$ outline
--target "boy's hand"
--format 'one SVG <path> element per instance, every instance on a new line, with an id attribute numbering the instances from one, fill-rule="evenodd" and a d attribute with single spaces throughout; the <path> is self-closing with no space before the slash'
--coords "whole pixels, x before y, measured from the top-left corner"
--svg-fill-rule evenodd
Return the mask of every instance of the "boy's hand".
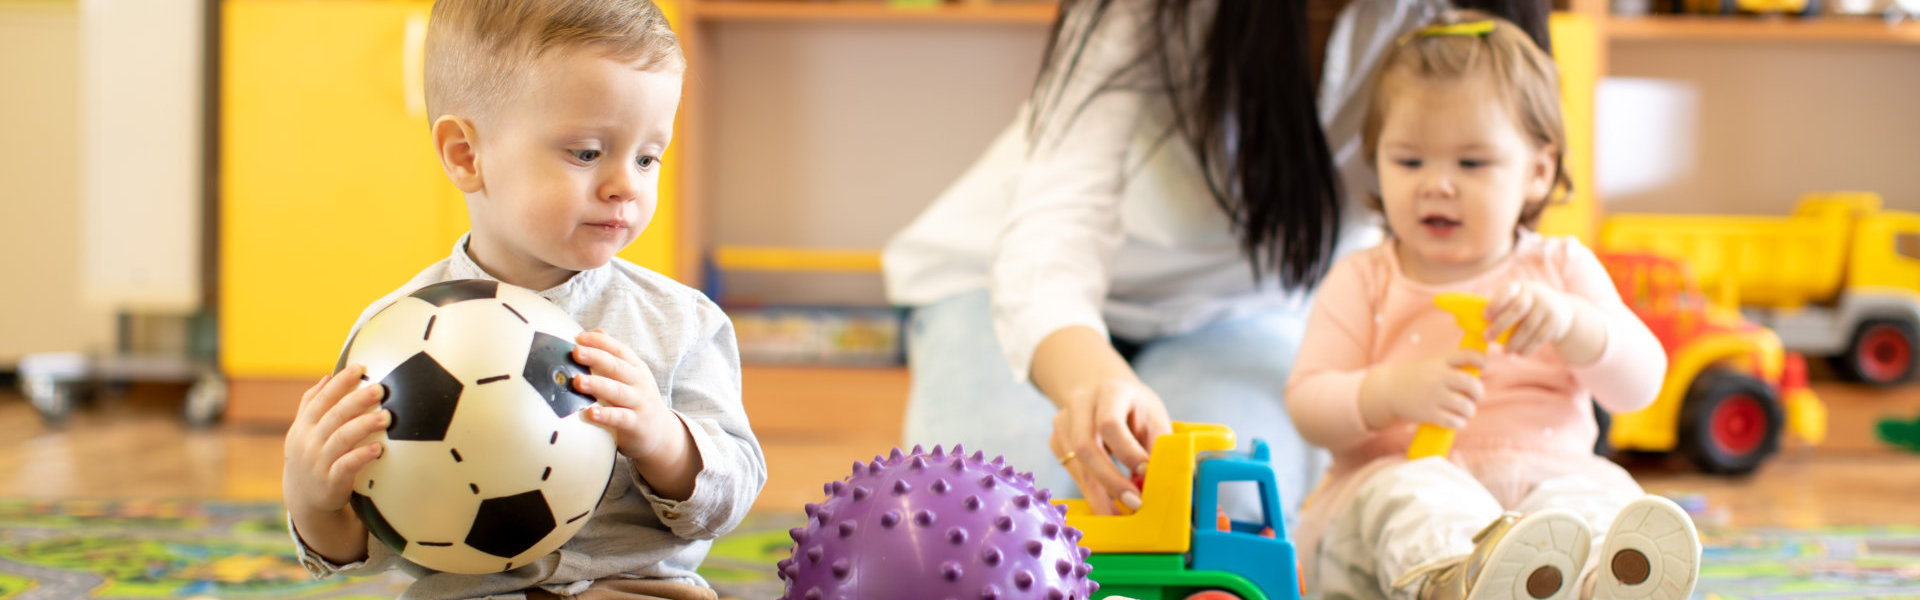
<path id="1" fill-rule="evenodd" d="M 1460 369 L 1466 367 L 1484 368 L 1485 354 L 1465 349 L 1457 349 L 1433 357 L 1383 364 L 1367 371 L 1360 388 L 1362 415 L 1370 429 L 1379 429 L 1399 420 L 1433 424 L 1457 430 L 1465 427 L 1484 396 L 1484 387 L 1480 379 Z"/>
<path id="2" fill-rule="evenodd" d="M 392 419 L 389 411 L 375 409 L 385 397 L 385 387 L 378 384 L 355 390 L 366 367 L 354 364 L 339 373 L 325 377 L 305 392 L 296 417 L 287 435 L 284 451 L 283 493 L 289 512 L 296 518 L 344 512 L 357 474 L 365 466 L 380 456 L 382 449 L 378 443 L 361 444 L 367 437 L 386 428 Z"/>
<path id="3" fill-rule="evenodd" d="M 670 411 L 661 397 L 653 374 L 627 346 L 598 329 L 580 334 L 572 357 L 589 368 L 590 374 L 574 377 L 574 389 L 597 399 L 597 404 L 586 409 L 585 420 L 609 429 L 614 434 L 618 451 L 633 460 L 641 473 L 661 496 L 684 500 L 691 491 L 693 476 L 700 471 L 699 458 L 691 449 L 690 435 L 682 421 Z"/>
<path id="4" fill-rule="evenodd" d="M 1542 344 L 1558 344 L 1567 338 L 1573 327 L 1577 306 L 1572 297 L 1534 282 L 1516 282 L 1503 289 L 1489 301 L 1486 312 L 1489 323 L 1487 329 L 1490 340 L 1509 328 L 1513 330 L 1505 349 L 1515 355 L 1527 354 Z"/>

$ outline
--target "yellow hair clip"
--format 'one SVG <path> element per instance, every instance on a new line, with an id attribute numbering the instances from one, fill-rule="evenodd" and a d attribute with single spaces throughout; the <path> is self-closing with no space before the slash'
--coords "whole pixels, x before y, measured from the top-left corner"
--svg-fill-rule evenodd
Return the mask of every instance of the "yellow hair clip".
<path id="1" fill-rule="evenodd" d="M 1427 37 L 1449 35 L 1460 35 L 1483 36 L 1490 34 L 1496 27 L 1494 21 L 1488 20 L 1431 26 L 1422 29 L 1417 32 L 1418 37 Z"/>

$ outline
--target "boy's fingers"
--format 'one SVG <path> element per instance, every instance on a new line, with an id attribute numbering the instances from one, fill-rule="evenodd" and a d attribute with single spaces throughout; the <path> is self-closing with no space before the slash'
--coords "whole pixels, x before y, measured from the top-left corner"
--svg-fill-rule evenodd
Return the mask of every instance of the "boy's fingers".
<path id="1" fill-rule="evenodd" d="M 297 418 L 304 417 L 307 423 L 318 422 L 330 408 L 357 385 L 360 377 L 364 375 L 365 367 L 356 363 L 337 373 L 328 375 L 313 396 L 307 400 L 304 413 Z"/>
<path id="2" fill-rule="evenodd" d="M 590 421 L 615 430 L 631 429 L 635 425 L 637 418 L 631 409 L 608 406 L 592 406 L 587 409 L 586 417 Z"/>
<path id="3" fill-rule="evenodd" d="M 366 414 L 385 399 L 385 386 L 376 383 L 352 392 L 330 407 L 315 425 L 316 430 L 328 435 L 345 425 L 348 421 Z"/>
<path id="4" fill-rule="evenodd" d="M 624 362 L 635 364 L 640 362 L 635 354 L 623 343 L 601 330 L 596 329 L 581 334 L 577 339 L 577 343 L 599 349 Z"/>
<path id="5" fill-rule="evenodd" d="M 576 348 L 576 360 L 587 366 L 592 374 L 625 383 L 635 387 L 652 387 L 656 385 L 652 373 L 638 363 L 625 360 L 604 349 L 582 345 Z"/>
<path id="6" fill-rule="evenodd" d="M 626 409 L 638 409 L 641 404 L 640 390 L 636 387 L 605 376 L 597 375 L 581 375 L 574 378 L 573 383 L 576 390 L 593 398 L 604 405 Z"/>
<path id="7" fill-rule="evenodd" d="M 326 439 L 321 449 L 322 460 L 333 461 L 339 457 L 350 452 L 373 434 L 383 430 L 391 423 L 391 413 L 383 410 L 363 415 L 346 422 Z"/>
<path id="8" fill-rule="evenodd" d="M 383 449 L 380 444 L 366 444 L 353 448 L 331 464 L 327 474 L 328 482 L 334 486 L 350 490 L 359 471 L 372 461 L 382 455 Z"/>

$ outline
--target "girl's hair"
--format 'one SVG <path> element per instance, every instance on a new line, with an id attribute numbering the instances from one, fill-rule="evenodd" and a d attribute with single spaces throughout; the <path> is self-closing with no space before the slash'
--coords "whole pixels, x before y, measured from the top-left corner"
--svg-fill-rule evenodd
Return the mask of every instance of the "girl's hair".
<path id="1" fill-rule="evenodd" d="M 1376 161 L 1387 96 L 1400 85 L 1458 81 L 1479 75 L 1494 86 L 1497 97 L 1505 99 L 1520 130 L 1536 148 L 1551 146 L 1556 149 L 1553 183 L 1545 199 L 1531 200 L 1522 208 L 1519 225 L 1533 230 L 1546 206 L 1572 193 L 1573 183 L 1565 166 L 1566 140 L 1560 103 L 1557 70 L 1551 58 L 1524 32 L 1511 23 L 1477 10 L 1453 10 L 1440 15 L 1431 26 L 1401 39 L 1382 60 L 1374 80 L 1375 93 L 1362 127 L 1363 154 L 1369 162 Z M 1437 33 L 1435 28 L 1480 23 L 1491 24 L 1491 30 Z M 1381 200 L 1375 197 L 1368 200 L 1377 211 Z"/>
<path id="2" fill-rule="evenodd" d="M 1101 83 L 1095 94 L 1121 89 L 1162 93 L 1171 105 L 1173 118 L 1161 141 L 1177 133 L 1198 159 L 1213 200 L 1227 214 L 1257 277 L 1275 270 L 1287 288 L 1311 287 L 1326 272 L 1339 234 L 1341 210 L 1333 164 L 1318 118 L 1308 61 L 1306 2 L 1298 0 L 1226 0 L 1219 2 L 1210 21 L 1193 11 L 1194 0 L 1144 0 L 1152 9 L 1142 16 L 1143 28 L 1138 34 L 1140 51 Z M 1115 6 L 1115 0 L 1063 0 L 1045 50 L 1045 60 L 1032 95 L 1030 138 L 1037 146 L 1047 130 L 1067 127 L 1084 106 L 1061 106 L 1061 92 L 1076 76 L 1075 71 L 1093 33 L 1112 10 L 1134 10 Z"/>

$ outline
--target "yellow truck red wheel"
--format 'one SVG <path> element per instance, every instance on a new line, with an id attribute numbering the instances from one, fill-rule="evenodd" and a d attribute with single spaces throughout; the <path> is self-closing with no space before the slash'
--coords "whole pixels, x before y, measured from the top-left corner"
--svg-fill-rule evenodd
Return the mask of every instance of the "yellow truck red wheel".
<path id="1" fill-rule="evenodd" d="M 1784 410 L 1773 388 L 1759 379 L 1726 368 L 1713 368 L 1701 372 L 1689 389 L 1683 410 L 1680 442 L 1683 451 L 1702 471 L 1727 474 L 1743 474 L 1751 472 L 1768 456 L 1777 450 L 1784 423 Z"/>

